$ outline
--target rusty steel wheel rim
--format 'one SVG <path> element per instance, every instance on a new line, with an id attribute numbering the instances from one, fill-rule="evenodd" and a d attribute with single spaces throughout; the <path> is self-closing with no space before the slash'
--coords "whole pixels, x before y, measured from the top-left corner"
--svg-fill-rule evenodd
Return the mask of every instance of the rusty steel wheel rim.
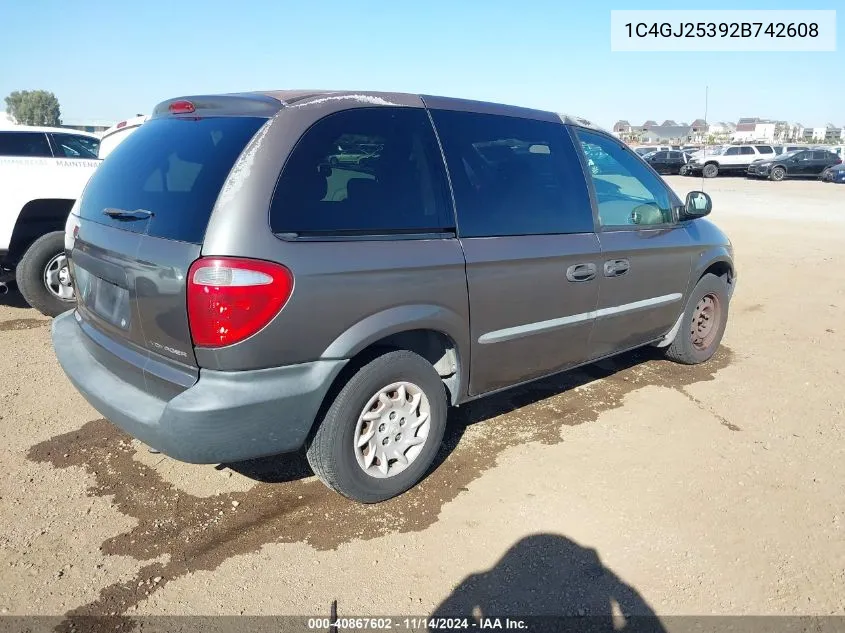
<path id="1" fill-rule="evenodd" d="M 721 303 L 718 297 L 712 293 L 708 293 L 699 300 L 693 312 L 690 329 L 690 336 L 692 344 L 697 350 L 702 351 L 709 349 L 717 337 L 721 320 Z"/>

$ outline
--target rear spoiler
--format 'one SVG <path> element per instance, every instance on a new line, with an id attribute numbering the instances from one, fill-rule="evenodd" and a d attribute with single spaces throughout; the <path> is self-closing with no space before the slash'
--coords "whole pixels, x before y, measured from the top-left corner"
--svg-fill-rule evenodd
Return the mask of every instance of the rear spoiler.
<path id="1" fill-rule="evenodd" d="M 154 109 L 150 118 L 159 118 L 186 115 L 194 117 L 201 116 L 253 116 L 270 118 L 279 112 L 283 107 L 283 103 L 277 99 L 266 95 L 253 93 L 209 95 L 187 96 L 169 99 L 158 104 Z"/>

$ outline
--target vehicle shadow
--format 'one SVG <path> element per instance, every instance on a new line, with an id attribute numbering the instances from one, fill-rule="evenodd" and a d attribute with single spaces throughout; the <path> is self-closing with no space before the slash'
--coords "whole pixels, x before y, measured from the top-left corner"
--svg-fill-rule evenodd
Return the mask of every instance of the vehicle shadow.
<path id="1" fill-rule="evenodd" d="M 436 470 L 458 446 L 467 428 L 473 425 L 521 408 L 630 368 L 650 360 L 664 357 L 662 351 L 651 347 L 644 347 L 621 355 L 511 389 L 450 409 L 448 422 L 441 447 L 429 472 Z M 264 483 L 279 483 L 299 480 L 313 475 L 303 450 L 283 457 L 275 456 L 223 465 L 217 468 L 228 468 L 251 479 Z"/>
<path id="2" fill-rule="evenodd" d="M 18 290 L 16 285 L 12 283 L 9 283 L 7 292 L 0 296 L 0 305 L 17 308 L 29 308 L 29 305 Z"/>
<path id="3" fill-rule="evenodd" d="M 645 631 L 656 633 L 666 631 L 658 617 L 640 594 L 603 565 L 596 550 L 583 547 L 568 538 L 554 534 L 540 533 L 523 538 L 510 548 L 492 569 L 466 577 L 432 613 L 433 626 L 439 626 L 438 618 L 467 618 L 470 628 L 493 628 L 496 618 L 501 619 L 501 629 L 522 628 L 533 633 L 538 631 L 635 632 Z M 513 622 L 522 620 L 525 626 L 508 626 L 506 618 Z"/>

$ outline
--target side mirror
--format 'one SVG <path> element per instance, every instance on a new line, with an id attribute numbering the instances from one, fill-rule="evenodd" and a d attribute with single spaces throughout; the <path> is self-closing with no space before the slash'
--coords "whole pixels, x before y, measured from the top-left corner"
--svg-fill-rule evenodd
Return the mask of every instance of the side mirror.
<path id="1" fill-rule="evenodd" d="M 712 201 L 710 197 L 707 193 L 700 191 L 692 191 L 687 194 L 685 204 L 681 211 L 681 220 L 701 218 L 709 214 L 712 209 Z"/>

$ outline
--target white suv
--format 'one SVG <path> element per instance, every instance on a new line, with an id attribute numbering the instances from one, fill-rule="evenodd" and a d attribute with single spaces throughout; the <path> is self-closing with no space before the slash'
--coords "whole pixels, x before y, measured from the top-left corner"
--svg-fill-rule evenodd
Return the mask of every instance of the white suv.
<path id="1" fill-rule="evenodd" d="M 721 173 L 745 175 L 750 164 L 755 161 L 773 156 L 775 152 L 771 145 L 732 145 L 726 147 L 718 154 L 700 155 L 693 158 L 688 165 L 687 174 L 692 175 L 700 174 L 707 178 L 712 178 Z"/>
<path id="2" fill-rule="evenodd" d="M 21 126 L 0 130 L 0 292 L 6 293 L 8 282 L 15 281 L 26 302 L 44 314 L 54 316 L 73 307 L 73 292 L 64 249 L 64 229 L 70 210 L 98 165 L 99 138 L 95 135 L 68 129 Z"/>
<path id="3" fill-rule="evenodd" d="M 150 117 L 138 114 L 133 118 L 121 121 L 104 132 L 100 139 L 99 157 L 102 161 L 109 154 L 132 133 L 139 127 Z"/>

